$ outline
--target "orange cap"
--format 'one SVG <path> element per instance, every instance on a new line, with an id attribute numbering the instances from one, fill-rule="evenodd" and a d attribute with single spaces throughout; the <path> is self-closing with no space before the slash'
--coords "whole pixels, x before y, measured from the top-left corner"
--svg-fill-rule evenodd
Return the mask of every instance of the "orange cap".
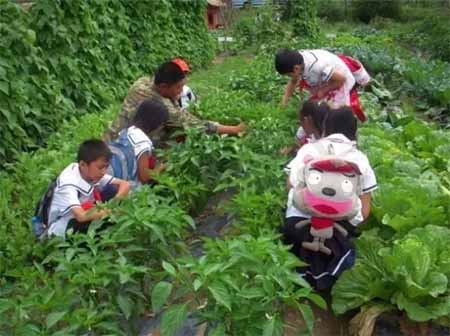
<path id="1" fill-rule="evenodd" d="M 183 72 L 190 72 L 190 69 L 188 65 L 183 59 L 179 58 L 176 58 L 172 60 L 172 62 L 178 65 Z"/>

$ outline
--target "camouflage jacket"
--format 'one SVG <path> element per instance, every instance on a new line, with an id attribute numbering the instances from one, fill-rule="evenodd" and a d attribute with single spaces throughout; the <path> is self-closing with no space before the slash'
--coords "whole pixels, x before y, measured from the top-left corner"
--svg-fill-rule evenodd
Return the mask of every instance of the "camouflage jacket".
<path id="1" fill-rule="evenodd" d="M 145 99 L 150 98 L 154 98 L 162 102 L 167 107 L 169 115 L 169 119 L 164 130 L 160 133 L 164 133 L 171 129 L 182 128 L 189 126 L 203 126 L 207 132 L 217 132 L 217 124 L 213 122 L 203 121 L 179 106 L 178 102 L 160 95 L 153 83 L 153 78 L 147 77 L 141 77 L 132 85 L 124 101 L 120 112 L 105 135 L 105 140 L 110 140 L 115 139 L 121 130 L 129 126 L 133 119 L 140 103 Z M 155 134 L 155 138 L 162 138 L 164 134 Z"/>

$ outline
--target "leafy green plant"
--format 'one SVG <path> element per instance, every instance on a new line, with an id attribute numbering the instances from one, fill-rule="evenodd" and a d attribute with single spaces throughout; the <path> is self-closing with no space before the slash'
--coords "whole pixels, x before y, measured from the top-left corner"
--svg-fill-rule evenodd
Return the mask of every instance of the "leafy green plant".
<path id="1" fill-rule="evenodd" d="M 288 251 L 288 247 L 282 246 L 281 242 L 275 243 L 276 237 L 269 235 L 259 238 L 243 235 L 237 238 L 225 240 L 205 240 L 205 255 L 199 259 L 189 258 L 179 259 L 175 265 L 167 263 L 163 264 L 168 277 L 173 278 L 173 288 L 190 296 L 195 295 L 195 300 L 190 304 L 176 305 L 169 308 L 163 315 L 162 328 L 164 335 L 173 335 L 179 325 L 175 324 L 169 325 L 169 317 L 180 311 L 184 319 L 190 310 L 203 321 L 208 321 L 213 333 L 257 335 L 283 335 L 283 315 L 285 304 L 293 307 L 302 312 L 309 331 L 312 331 L 313 321 L 312 311 L 305 300 L 309 300 L 324 308 L 326 304 L 321 297 L 314 293 L 307 283 L 295 273 L 295 267 L 300 266 L 300 261 Z M 168 299 L 170 295 L 165 282 L 156 287 L 154 295 Z M 174 299 L 179 299 L 174 292 Z"/>
<path id="2" fill-rule="evenodd" d="M 406 312 L 412 320 L 425 321 L 448 315 L 450 307 L 448 284 L 449 270 L 448 259 L 449 251 L 448 247 L 449 229 L 430 225 L 424 228 L 419 228 L 412 230 L 403 238 L 394 241 L 391 247 L 383 247 L 387 244 L 376 237 L 376 232 L 366 232 L 358 243 L 358 249 L 360 256 L 354 268 L 343 275 L 338 281 L 333 289 L 333 310 L 339 314 L 373 300 L 382 300 L 389 303 Z"/>
<path id="3" fill-rule="evenodd" d="M 357 0 L 352 2 L 353 10 L 355 17 L 365 23 L 369 23 L 371 19 L 377 16 L 383 17 L 394 18 L 399 18 L 401 14 L 401 4 L 399 0 Z"/>
<path id="4" fill-rule="evenodd" d="M 0 159 L 3 165 L 5 160 L 10 161 L 21 151 L 32 149 L 44 144 L 49 135 L 61 125 L 62 121 L 75 115 L 102 110 L 125 95 L 129 82 L 139 75 L 151 73 L 161 62 L 176 56 L 185 57 L 193 68 L 206 64 L 213 58 L 213 43 L 206 29 L 204 18 L 205 2 L 201 0 L 182 2 L 161 1 L 157 2 L 104 1 L 94 3 L 84 0 L 70 2 L 46 0 L 34 3 L 28 11 L 11 1 L 0 0 L 0 32 L 3 37 L 1 41 L 0 62 L 0 119 L 2 126 L 0 134 Z"/>

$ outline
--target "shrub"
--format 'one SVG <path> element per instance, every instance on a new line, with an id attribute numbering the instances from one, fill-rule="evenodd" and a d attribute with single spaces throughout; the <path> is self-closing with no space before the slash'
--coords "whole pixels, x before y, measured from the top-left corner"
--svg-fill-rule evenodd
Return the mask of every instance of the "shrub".
<path id="1" fill-rule="evenodd" d="M 388 18 L 399 19 L 401 12 L 400 0 L 357 0 L 352 3 L 353 4 L 354 16 L 362 22 L 369 23 L 374 17 L 378 16 Z"/>
<path id="2" fill-rule="evenodd" d="M 317 5 L 315 0 L 305 0 L 301 1 L 293 0 L 288 0 L 284 9 L 284 18 L 290 21 L 292 28 L 293 32 L 298 36 L 303 37 L 312 37 L 316 36 L 319 32 L 319 21 L 317 15 Z"/>
<path id="3" fill-rule="evenodd" d="M 148 2 L 119 0 L 91 1 L 87 0 L 65 1 L 44 0 L 35 2 L 29 11 L 10 1 L 0 0 L 0 108 L 0 162 L 11 161 L 17 153 L 44 144 L 49 135 L 57 129 L 63 120 L 75 115 L 101 110 L 124 95 L 130 81 L 139 74 L 152 72 L 162 61 L 178 56 L 186 58 L 193 67 L 208 63 L 213 58 L 213 45 L 204 21 L 205 2 L 201 0 L 189 1 L 152 1 Z"/>

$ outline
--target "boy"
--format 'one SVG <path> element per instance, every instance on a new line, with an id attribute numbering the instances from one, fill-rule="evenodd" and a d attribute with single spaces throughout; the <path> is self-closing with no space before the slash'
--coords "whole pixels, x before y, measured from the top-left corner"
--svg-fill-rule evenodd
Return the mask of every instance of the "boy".
<path id="1" fill-rule="evenodd" d="M 113 176 L 119 178 L 129 181 L 133 187 L 154 182 L 150 174 L 161 172 L 164 168 L 163 164 L 156 165 L 156 158 L 153 154 L 153 144 L 147 134 L 152 134 L 163 126 L 168 119 L 168 112 L 166 106 L 159 101 L 154 99 L 145 99 L 139 106 L 131 126 L 121 131 L 118 138 L 109 144 L 110 149 L 113 153 L 108 173 Z"/>
<path id="2" fill-rule="evenodd" d="M 201 120 L 184 109 L 180 108 L 177 101 L 181 94 L 186 81 L 186 75 L 179 65 L 171 61 L 161 64 L 156 71 L 153 79 L 145 76 L 138 79 L 132 86 L 123 104 L 122 109 L 118 117 L 113 123 L 105 138 L 110 140 L 116 138 L 119 131 L 127 127 L 133 118 L 140 103 L 146 98 L 153 98 L 160 101 L 167 107 L 169 114 L 169 118 L 164 129 L 153 136 L 157 139 L 167 139 L 167 132 L 195 125 L 203 127 L 206 132 L 210 133 L 229 134 L 233 134 L 237 135 L 245 130 L 245 124 L 241 123 L 236 126 L 221 125 L 220 123 Z"/>
<path id="3" fill-rule="evenodd" d="M 180 108 L 184 109 L 188 108 L 190 104 L 196 101 L 196 97 L 190 87 L 186 85 L 184 85 L 182 91 L 178 100 L 177 101 Z M 184 72 L 186 76 L 190 73 L 190 69 L 188 65 L 183 59 L 179 58 L 176 58 L 172 60 L 172 62 L 178 65 L 183 72 Z"/>
<path id="4" fill-rule="evenodd" d="M 130 187 L 129 183 L 123 180 L 114 178 L 106 173 L 111 157 L 111 152 L 106 144 L 100 140 L 92 139 L 84 142 L 80 145 L 76 163 L 72 163 L 64 169 L 57 179 L 57 183 L 50 206 L 48 235 L 56 235 L 64 237 L 67 230 L 72 228 L 76 232 L 86 232 L 91 221 L 104 217 L 108 214 L 103 210 L 89 210 L 94 207 L 95 201 L 105 201 L 114 197 L 121 198 L 128 194 Z"/>
<path id="5" fill-rule="evenodd" d="M 363 112 L 355 86 L 357 84 L 364 86 L 370 81 L 370 77 L 363 67 L 361 63 L 345 55 L 336 55 L 324 50 L 299 50 L 282 49 L 277 52 L 275 59 L 275 65 L 277 72 L 283 75 L 287 75 L 291 78 L 286 87 L 285 92 L 281 103 L 284 107 L 298 85 L 301 89 L 306 88 L 311 94 L 311 98 L 317 100 L 326 100 L 332 109 L 344 106 L 350 106 L 353 112 L 358 119 L 363 122 L 367 119 Z"/>

